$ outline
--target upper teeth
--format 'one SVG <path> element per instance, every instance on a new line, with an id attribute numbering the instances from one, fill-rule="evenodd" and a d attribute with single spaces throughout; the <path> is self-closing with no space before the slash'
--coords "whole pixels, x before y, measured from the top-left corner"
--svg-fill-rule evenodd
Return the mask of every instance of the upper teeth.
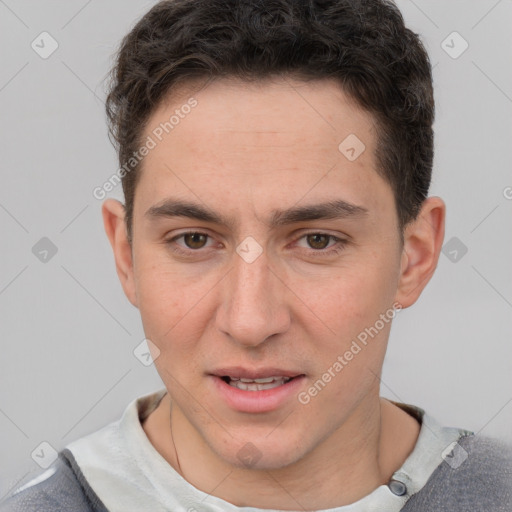
<path id="1" fill-rule="evenodd" d="M 245 391 L 260 391 L 274 388 L 282 385 L 292 379 L 288 377 L 276 376 L 275 377 L 271 377 L 255 379 L 241 378 L 235 378 L 229 377 L 229 385 Z"/>
<path id="2" fill-rule="evenodd" d="M 259 378 L 255 379 L 243 378 L 236 378 L 230 377 L 230 380 L 235 381 L 240 381 L 246 383 L 259 383 L 263 384 L 273 382 L 271 381 L 282 379 L 286 381 L 291 379 L 287 377 L 278 376 L 274 376 L 276 377 Z"/>

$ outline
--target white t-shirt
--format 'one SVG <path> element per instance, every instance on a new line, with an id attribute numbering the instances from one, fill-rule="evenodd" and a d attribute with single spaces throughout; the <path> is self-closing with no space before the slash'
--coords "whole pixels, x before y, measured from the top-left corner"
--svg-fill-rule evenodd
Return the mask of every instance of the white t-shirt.
<path id="1" fill-rule="evenodd" d="M 148 416 L 156 407 L 167 391 L 162 390 L 139 398 L 130 403 L 120 419 L 89 435 L 70 443 L 67 447 L 72 453 L 88 483 L 110 512 L 138 512 L 142 511 L 161 512 L 265 512 L 269 510 L 250 507 L 238 507 L 224 500 L 201 491 L 184 479 L 157 451 L 146 436 L 140 421 Z M 421 489 L 434 471 L 452 451 L 453 446 L 460 438 L 472 433 L 467 430 L 442 426 L 419 407 L 393 402 L 421 422 L 420 433 L 415 447 L 400 469 L 396 471 L 387 485 L 382 485 L 363 498 L 349 505 L 328 509 L 328 512 L 399 512 L 411 496 Z"/>

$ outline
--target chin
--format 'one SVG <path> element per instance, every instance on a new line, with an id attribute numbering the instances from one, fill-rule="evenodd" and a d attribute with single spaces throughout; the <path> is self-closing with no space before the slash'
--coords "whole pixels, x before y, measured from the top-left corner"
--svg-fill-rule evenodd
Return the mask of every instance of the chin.
<path id="1" fill-rule="evenodd" d="M 277 436 L 275 431 L 271 436 L 265 437 L 265 435 L 244 435 L 245 441 L 238 437 L 236 441 L 229 436 L 210 446 L 217 455 L 227 463 L 240 469 L 261 470 L 275 470 L 280 469 L 295 463 L 301 459 L 306 453 L 304 442 L 304 436 L 296 435 L 297 441 L 294 441 L 292 436 L 281 433 Z"/>

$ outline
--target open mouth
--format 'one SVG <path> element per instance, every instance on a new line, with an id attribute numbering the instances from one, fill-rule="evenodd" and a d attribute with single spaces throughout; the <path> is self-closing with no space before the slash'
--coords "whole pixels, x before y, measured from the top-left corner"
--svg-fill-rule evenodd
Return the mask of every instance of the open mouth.
<path id="1" fill-rule="evenodd" d="M 214 384 L 212 390 L 215 396 L 219 396 L 224 403 L 232 410 L 239 412 L 255 414 L 266 413 L 278 410 L 282 407 L 293 407 L 294 402 L 293 398 L 298 394 L 305 384 L 306 375 L 295 371 L 281 368 L 268 368 L 253 369 L 238 367 L 227 367 L 217 370 L 210 374 Z"/>
<path id="2" fill-rule="evenodd" d="M 221 379 L 231 386 L 244 391 L 262 391 L 272 389 L 286 384 L 297 377 L 292 377 L 274 376 L 254 379 L 242 378 L 238 378 L 227 376 L 222 376 Z"/>

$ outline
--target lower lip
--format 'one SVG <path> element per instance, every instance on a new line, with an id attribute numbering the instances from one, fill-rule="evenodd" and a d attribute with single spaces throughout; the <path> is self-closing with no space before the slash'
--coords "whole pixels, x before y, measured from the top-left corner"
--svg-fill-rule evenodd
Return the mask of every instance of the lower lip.
<path id="1" fill-rule="evenodd" d="M 215 387 L 224 401 L 232 408 L 240 412 L 255 413 L 260 413 L 273 411 L 277 409 L 292 397 L 297 395 L 305 377 L 301 376 L 296 377 L 284 384 L 271 389 L 258 391 L 245 391 L 232 386 L 227 383 L 221 378 L 217 376 L 211 375 Z"/>

